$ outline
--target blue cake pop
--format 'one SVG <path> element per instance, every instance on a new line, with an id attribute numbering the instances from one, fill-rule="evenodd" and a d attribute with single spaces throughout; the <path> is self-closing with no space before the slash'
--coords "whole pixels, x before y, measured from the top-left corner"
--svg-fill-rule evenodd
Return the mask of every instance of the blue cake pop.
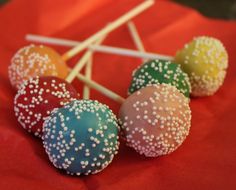
<path id="1" fill-rule="evenodd" d="M 66 170 L 68 174 L 74 174 L 78 175 L 85 174 L 85 175 L 98 173 L 110 164 L 115 154 L 117 154 L 119 146 L 118 135 L 119 129 L 116 116 L 113 113 L 107 106 L 96 101 L 90 100 L 75 100 L 63 107 L 55 110 L 52 113 L 46 120 L 43 127 L 43 143 L 50 160 L 57 168 Z"/>

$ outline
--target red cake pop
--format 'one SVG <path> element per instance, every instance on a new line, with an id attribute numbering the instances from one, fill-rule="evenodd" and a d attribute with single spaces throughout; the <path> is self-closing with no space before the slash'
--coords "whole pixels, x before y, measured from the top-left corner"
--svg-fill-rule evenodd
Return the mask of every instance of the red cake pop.
<path id="1" fill-rule="evenodd" d="M 68 103 L 78 98 L 78 94 L 72 85 L 63 80 L 56 77 L 38 77 L 32 78 L 25 82 L 18 91 L 15 97 L 14 104 L 15 115 L 22 126 L 24 128 L 29 132 L 34 133 L 35 136 L 41 137 L 43 123 L 47 116 L 49 116 L 51 112 L 54 108 L 58 108 L 63 106 Z"/>
<path id="2" fill-rule="evenodd" d="M 123 133 L 123 135 L 127 142 L 127 145 L 133 148 L 138 152 L 148 157 L 155 157 L 171 153 L 180 146 L 185 139 L 189 132 L 190 127 L 191 113 L 189 106 L 189 100 L 173 86 L 166 84 L 162 84 L 158 85 L 154 85 L 143 88 L 137 91 L 127 98 L 121 107 L 119 114 L 119 118 L 121 122 L 121 126 Z"/>

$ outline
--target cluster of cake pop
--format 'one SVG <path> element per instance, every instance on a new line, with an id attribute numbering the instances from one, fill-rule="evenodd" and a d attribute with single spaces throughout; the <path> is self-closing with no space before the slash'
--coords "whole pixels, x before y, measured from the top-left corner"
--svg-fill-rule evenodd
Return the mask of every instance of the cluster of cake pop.
<path id="1" fill-rule="evenodd" d="M 117 118 L 107 106 L 96 101 L 88 100 L 79 100 L 79 96 L 72 85 L 64 80 L 69 70 L 65 63 L 57 53 L 52 49 L 42 45 L 38 46 L 30 45 L 19 50 L 13 58 L 9 70 L 9 77 L 13 87 L 18 89 L 14 102 L 14 108 L 16 116 L 20 124 L 29 132 L 33 133 L 37 136 L 42 137 L 44 146 L 49 158 L 55 167 L 66 170 L 68 174 L 75 174 L 79 175 L 84 174 L 97 173 L 106 167 L 117 153 L 119 145 L 118 135 L 119 129 Z M 191 120 L 191 112 L 189 106 L 189 96 L 191 92 L 191 87 L 193 90 L 192 95 L 197 96 L 208 95 L 216 91 L 222 83 L 225 75 L 225 69 L 227 66 L 227 54 L 222 45 L 216 44 L 212 50 L 209 50 L 213 42 L 209 42 L 207 37 L 196 38 L 193 45 L 186 45 L 184 49 L 178 52 L 175 58 L 175 62 L 180 63 L 181 56 L 184 57 L 184 64 L 177 64 L 171 61 L 163 60 L 150 60 L 140 65 L 133 73 L 133 77 L 130 87 L 128 91 L 129 97 L 123 102 L 119 112 L 119 123 L 121 127 L 121 133 L 128 146 L 134 148 L 138 153 L 143 154 L 148 157 L 155 157 L 168 154 L 174 151 L 182 144 L 189 132 Z M 210 60 L 206 61 L 207 57 L 203 52 L 204 48 L 200 51 L 195 50 L 204 43 Z M 210 80 L 207 76 L 203 76 L 210 72 L 215 79 Z M 203 81 L 196 80 L 196 74 L 203 73 L 202 77 L 198 77 Z M 219 59 L 217 64 L 213 59 L 217 57 Z M 196 61 L 192 67 L 192 59 Z M 206 62 L 197 62 L 202 59 Z M 212 82 L 211 87 L 207 82 Z M 196 84 L 201 84 L 200 89 Z M 203 59 L 199 56 L 204 54 Z M 193 51 L 193 46 L 197 46 Z M 200 38 L 200 42 L 196 41 Z M 220 52 L 215 53 L 219 49 Z M 192 54 L 194 58 L 190 58 Z"/>
<path id="2" fill-rule="evenodd" d="M 133 77 L 128 92 L 128 98 L 124 99 L 115 93 L 78 73 L 84 63 L 91 55 L 90 51 L 86 52 L 81 60 L 71 71 L 66 64 L 67 60 L 94 43 L 99 39 L 130 19 L 155 2 L 153 0 L 149 0 L 132 10 L 80 44 L 62 55 L 48 47 L 31 45 L 21 49 L 15 54 L 9 67 L 9 76 L 12 86 L 18 90 L 14 102 L 14 108 L 17 119 L 24 129 L 33 134 L 42 138 L 44 147 L 49 158 L 55 167 L 65 170 L 68 174 L 85 175 L 98 173 L 109 165 L 118 151 L 119 145 L 119 131 L 128 146 L 147 157 L 156 157 L 168 154 L 177 149 L 184 141 L 189 133 L 191 124 L 191 111 L 189 105 L 190 96 L 205 96 L 214 94 L 223 83 L 228 63 L 228 58 L 226 50 L 220 41 L 214 38 L 206 37 L 200 37 L 196 38 L 182 49 L 178 51 L 175 57 L 157 55 L 130 51 L 125 51 L 124 55 L 139 55 L 151 59 L 139 66 L 133 73 Z M 117 118 L 109 107 L 97 101 L 81 99 L 74 88 L 70 83 L 75 77 L 122 104 Z M 154 57 L 160 59 L 152 59 Z"/>
<path id="3" fill-rule="evenodd" d="M 128 92 L 130 95 L 121 107 L 119 114 L 119 118 L 122 130 L 122 135 L 126 141 L 128 146 L 132 147 L 138 152 L 147 156 L 154 157 L 167 154 L 173 151 L 182 144 L 189 132 L 191 120 L 191 112 L 188 103 L 188 98 L 190 94 L 193 96 L 208 96 L 214 94 L 223 83 L 225 77 L 228 64 L 228 55 L 222 43 L 218 39 L 203 36 L 194 38 L 194 40 L 184 46 L 184 48 L 178 51 L 175 57 L 170 60 L 152 60 L 144 63 L 134 70 L 132 80 Z"/>
<path id="4" fill-rule="evenodd" d="M 17 91 L 14 101 L 14 110 L 18 121 L 24 129 L 38 137 L 42 138 L 44 146 L 50 160 L 57 168 L 64 169 L 68 174 L 85 175 L 92 173 L 96 173 L 107 167 L 111 162 L 119 147 L 119 140 L 118 136 L 119 128 L 116 116 L 113 113 L 107 106 L 96 101 L 79 99 L 79 95 L 73 86 L 65 80 L 69 70 L 65 63 L 57 52 L 50 48 L 42 45 L 38 46 L 32 45 L 21 48 L 14 56 L 9 67 L 9 77 L 12 85 Z"/>
<path id="5" fill-rule="evenodd" d="M 49 76 L 46 72 L 38 72 L 44 63 L 47 65 L 51 58 L 44 49 L 49 50 L 46 46 L 39 46 L 41 57 L 47 57 L 47 59 L 37 59 L 37 64 L 33 64 L 35 56 L 30 56 L 39 54 L 33 45 L 23 48 L 23 50 L 28 49 L 24 54 L 28 61 L 17 62 L 13 58 L 9 69 L 9 76 L 12 82 L 12 86 L 18 89 L 14 102 L 14 108 L 17 119 L 24 129 L 36 136 L 41 137 L 47 154 L 55 167 L 65 170 L 69 174 L 84 175 L 97 173 L 107 167 L 112 160 L 114 156 L 118 152 L 119 142 L 118 134 L 119 130 L 118 121 L 116 117 L 109 108 L 105 105 L 96 101 L 88 100 L 79 100 L 79 96 L 73 86 L 65 80 L 63 74 L 59 78 L 53 75 Z M 164 81 L 162 81 L 152 86 L 137 89 L 135 93 L 123 101 L 119 116 L 123 137 L 127 140 L 128 146 L 134 147 L 138 152 L 147 156 L 158 156 L 170 153 L 174 150 L 183 142 L 189 131 L 191 114 L 188 105 L 188 99 L 175 88 L 167 84 L 160 84 Z M 186 76 L 181 73 L 176 74 L 163 71 L 167 74 L 173 74 L 170 80 L 170 84 L 177 85 L 176 81 L 181 77 L 187 80 Z M 173 66 L 169 68 L 169 61 L 165 65 L 153 68 L 158 68 L 160 73 L 165 69 L 178 70 L 181 68 Z M 66 70 L 68 69 L 64 62 L 58 59 L 58 67 L 54 67 L 55 61 L 51 63 L 54 73 L 59 73 L 57 70 L 62 63 Z M 188 81 L 183 81 L 182 93 L 187 93 L 188 97 L 189 88 Z M 20 76 L 16 78 L 18 69 L 32 70 L 32 72 L 24 72 L 24 77 Z M 176 115 L 176 112 L 180 107 L 183 111 Z M 130 101 L 136 95 L 138 95 L 136 101 Z M 156 60 L 151 63 L 162 63 Z M 32 65 L 38 67 L 33 70 Z M 172 106 L 168 106 L 169 99 Z M 153 88 L 153 93 L 148 89 Z M 159 112 L 163 107 L 163 113 Z M 150 126 L 152 126 L 153 130 L 149 130 Z M 164 73 L 162 77 L 167 78 Z M 139 123 L 143 123 L 141 128 Z M 23 51 L 19 50 L 17 54 Z"/>
<path id="6" fill-rule="evenodd" d="M 166 58 L 169 60 L 153 60 L 145 63 L 137 68 L 133 73 L 133 78 L 128 92 L 131 93 L 149 84 L 167 83 L 175 86 L 183 93 L 188 97 L 190 93 L 194 97 L 199 97 L 213 95 L 220 87 L 223 83 L 226 74 L 226 70 L 228 66 L 228 55 L 226 50 L 222 43 L 218 39 L 211 37 L 203 36 L 199 36 L 201 37 L 196 37 L 190 42 L 183 46 L 185 47 L 176 52 L 176 56 L 171 58 Z"/>

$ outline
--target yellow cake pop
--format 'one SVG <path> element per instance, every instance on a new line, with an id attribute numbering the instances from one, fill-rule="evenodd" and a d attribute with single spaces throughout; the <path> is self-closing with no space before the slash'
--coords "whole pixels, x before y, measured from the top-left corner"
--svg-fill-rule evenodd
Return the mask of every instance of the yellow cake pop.
<path id="1" fill-rule="evenodd" d="M 198 37 L 194 38 L 191 42 L 185 45 L 183 49 L 179 50 L 176 54 L 175 58 L 175 62 L 180 64 L 183 71 L 189 75 L 192 91 L 191 96 L 208 96 L 214 94 L 219 88 L 222 84 L 224 80 L 226 74 L 226 70 L 228 66 L 228 55 L 226 50 L 222 43 L 217 39 L 210 37 L 201 36 L 203 37 Z"/>

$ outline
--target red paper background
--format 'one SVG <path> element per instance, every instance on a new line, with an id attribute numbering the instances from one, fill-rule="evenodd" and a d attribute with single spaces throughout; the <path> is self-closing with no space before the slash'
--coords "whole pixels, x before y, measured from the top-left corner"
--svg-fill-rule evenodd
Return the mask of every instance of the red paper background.
<path id="1" fill-rule="evenodd" d="M 213 96 L 191 100 L 192 118 L 192 125 L 189 137 L 179 149 L 170 155 L 158 158 L 145 158 L 122 144 L 118 155 L 110 166 L 102 172 L 96 175 L 80 177 L 71 177 L 55 169 L 50 163 L 39 139 L 34 138 L 23 130 L 14 117 L 13 102 L 15 92 L 11 87 L 8 79 L 7 68 L 14 53 L 21 47 L 29 43 L 24 40 L 25 33 L 33 33 L 67 38 L 77 40 L 83 40 L 100 29 L 105 25 L 138 4 L 142 0 L 58 0 L 54 1 L 42 0 L 13 0 L 0 9 L 0 96 L 0 189 L 57 189 L 77 189 L 153 189 L 157 190 L 168 189 L 215 189 L 236 189 L 236 80 L 236 22 L 207 19 L 195 11 L 168 1 L 159 1 L 152 7 L 136 18 L 134 20 L 147 50 L 149 51 L 172 55 L 194 36 L 209 35 L 221 39 L 229 53 L 229 67 L 224 86 Z M 97 81 L 125 97 L 131 76 L 132 70 L 140 64 L 142 60 L 125 57 L 96 53 L 93 71 L 93 78 Z M 135 48 L 130 37 L 126 26 L 122 26 L 108 36 L 104 43 L 110 45 L 131 48 Z M 92 98 L 107 104 L 117 113 L 120 105 L 92 90 Z M 74 82 L 77 89 L 81 91 L 82 83 Z M 63 48 L 54 47 L 61 53 L 67 50 Z M 75 63 L 76 57 L 69 64 Z"/>

